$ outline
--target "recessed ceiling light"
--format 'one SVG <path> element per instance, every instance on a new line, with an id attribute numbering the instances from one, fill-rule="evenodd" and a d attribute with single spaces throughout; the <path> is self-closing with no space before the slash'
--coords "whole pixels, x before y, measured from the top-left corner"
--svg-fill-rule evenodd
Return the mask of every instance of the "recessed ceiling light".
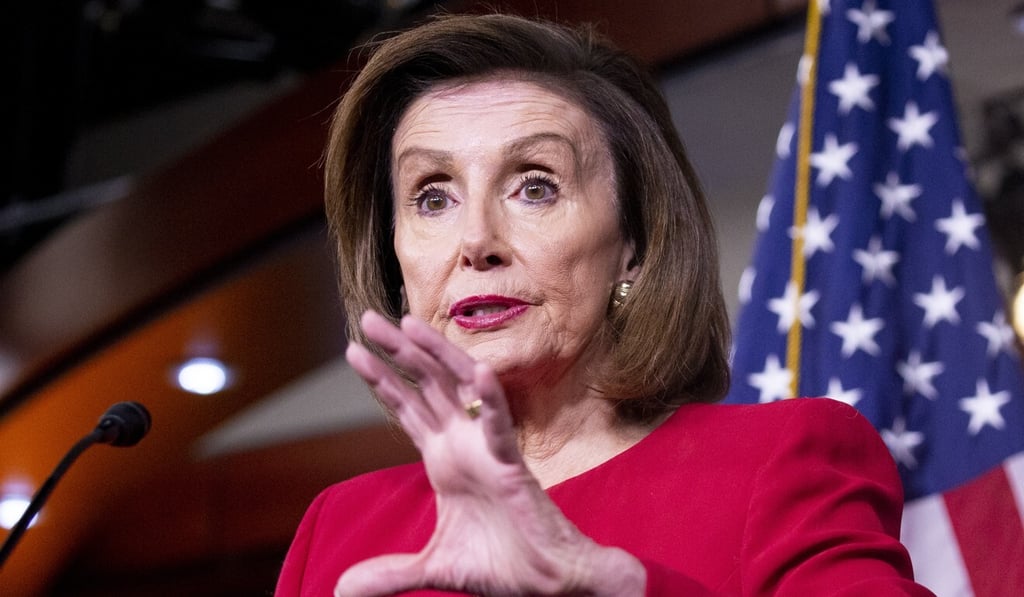
<path id="1" fill-rule="evenodd" d="M 13 494 L 3 496 L 0 500 L 0 525 L 9 530 L 14 527 L 28 508 L 31 502 L 31 498 L 21 495 Z M 37 513 L 29 524 L 30 529 L 38 520 L 39 516 Z"/>
<path id="2" fill-rule="evenodd" d="M 175 374 L 175 380 L 179 387 L 188 392 L 203 395 L 214 394 L 223 390 L 228 386 L 231 380 L 230 371 L 224 363 L 216 359 L 210 358 L 193 358 L 179 366 Z"/>

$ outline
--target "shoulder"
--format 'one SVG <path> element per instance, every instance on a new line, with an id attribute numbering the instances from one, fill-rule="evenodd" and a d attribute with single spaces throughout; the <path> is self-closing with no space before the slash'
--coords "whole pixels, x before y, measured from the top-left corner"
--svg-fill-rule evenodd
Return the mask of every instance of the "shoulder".
<path id="1" fill-rule="evenodd" d="M 898 483 L 895 465 L 881 437 L 866 418 L 854 408 L 844 403 L 827 398 L 801 398 L 754 405 L 706 404 L 684 405 L 656 431 L 665 445 L 697 444 L 704 453 L 729 454 L 728 459 L 738 465 L 759 467 L 770 461 L 781 460 L 798 467 L 800 463 L 836 464 L 863 468 L 891 483 Z"/>
<path id="2" fill-rule="evenodd" d="M 357 476 L 330 486 L 323 490 L 314 503 L 322 510 L 332 511 L 342 506 L 355 507 L 368 503 L 379 504 L 385 496 L 388 501 L 398 498 L 408 498 L 413 495 L 427 493 L 432 495 L 427 477 L 422 462 L 417 462 L 378 470 Z"/>
<path id="3" fill-rule="evenodd" d="M 682 406 L 663 426 L 667 432 L 703 433 L 716 435 L 727 433 L 730 440 L 738 439 L 737 433 L 772 438 L 780 438 L 780 433 L 797 431 L 810 437 L 834 438 L 840 440 L 848 438 L 867 441 L 880 440 L 877 433 L 866 418 L 854 408 L 844 403 L 827 398 L 799 398 L 763 404 L 690 404 Z"/>
<path id="4" fill-rule="evenodd" d="M 434 512 L 434 495 L 421 462 L 384 469 L 361 475 L 333 485 L 322 491 L 310 506 L 300 525 L 300 531 L 308 535 L 311 552 L 322 558 L 328 553 L 330 559 L 352 562 L 384 552 L 384 546 L 392 545 L 405 549 L 409 540 L 417 541 L 432 528 Z"/>
<path id="5" fill-rule="evenodd" d="M 797 486 L 806 487 L 814 476 L 855 478 L 876 485 L 897 500 L 902 501 L 902 489 L 895 463 L 880 435 L 860 412 L 847 404 L 827 398 L 799 398 L 758 405 L 711 405 L 702 416 L 714 423 L 706 426 L 720 436 L 726 428 L 730 432 L 725 439 L 718 437 L 715 441 L 724 441 L 737 458 L 745 458 L 758 469 L 757 482 L 772 485 L 790 482 Z"/>
<path id="6" fill-rule="evenodd" d="M 894 465 L 881 437 L 868 420 L 856 409 L 842 402 L 827 398 L 799 398 L 762 405 L 767 418 L 771 418 L 773 423 L 778 425 L 779 443 L 797 446 L 807 445 L 817 451 L 832 449 L 816 455 L 826 457 L 830 456 L 851 457 L 850 451 L 884 461 L 884 465 Z"/>
<path id="7" fill-rule="evenodd" d="M 341 573 L 356 562 L 388 552 L 416 552 L 425 544 L 434 525 L 433 494 L 421 463 L 416 463 L 381 470 L 361 475 L 329 487 L 321 492 L 309 507 L 298 528 L 283 566 L 278 586 L 278 594 L 329 594 Z"/>
<path id="8" fill-rule="evenodd" d="M 793 418 L 817 420 L 861 420 L 866 423 L 863 416 L 854 408 L 842 402 L 828 398 L 798 398 L 777 401 L 763 404 L 724 404 L 692 403 L 680 407 L 679 411 L 686 413 L 685 417 L 699 417 L 724 422 L 746 423 L 755 426 L 783 422 Z"/>

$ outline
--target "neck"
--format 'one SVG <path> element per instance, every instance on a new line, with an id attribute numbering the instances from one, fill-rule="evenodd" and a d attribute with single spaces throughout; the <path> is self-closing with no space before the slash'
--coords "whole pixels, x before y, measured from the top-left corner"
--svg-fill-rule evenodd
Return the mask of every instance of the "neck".
<path id="1" fill-rule="evenodd" d="M 651 431 L 655 425 L 646 425 L 623 422 L 616 414 L 613 401 L 603 398 L 586 385 L 562 378 L 561 382 L 553 385 L 537 383 L 528 388 L 505 388 L 517 429 L 520 451 L 529 469 L 544 489 L 597 466 L 632 446 Z"/>

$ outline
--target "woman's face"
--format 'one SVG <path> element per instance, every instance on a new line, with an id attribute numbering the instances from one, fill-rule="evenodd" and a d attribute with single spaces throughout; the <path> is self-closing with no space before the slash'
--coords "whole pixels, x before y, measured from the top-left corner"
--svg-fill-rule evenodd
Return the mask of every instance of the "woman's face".
<path id="1" fill-rule="evenodd" d="M 528 375 L 531 379 L 564 374 L 568 367 L 586 364 L 604 348 L 591 343 L 603 326 L 613 286 L 618 281 L 635 277 L 628 269 L 634 252 L 619 230 L 613 159 L 597 124 L 581 108 L 540 85 L 522 81 L 494 80 L 436 88 L 413 103 L 400 120 L 393 141 L 392 181 L 395 199 L 394 246 L 401 268 L 410 313 L 426 321 L 475 358 L 490 363 L 501 376 Z"/>

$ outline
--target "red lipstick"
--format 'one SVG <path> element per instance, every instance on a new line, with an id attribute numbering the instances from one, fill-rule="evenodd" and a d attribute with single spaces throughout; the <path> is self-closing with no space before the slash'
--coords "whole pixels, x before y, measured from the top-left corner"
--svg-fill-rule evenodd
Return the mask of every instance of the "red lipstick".
<path id="1" fill-rule="evenodd" d="M 497 327 L 525 312 L 530 305 L 523 301 L 515 298 L 497 295 L 480 295 L 467 297 L 458 301 L 452 305 L 449 311 L 449 315 L 458 326 L 467 329 L 487 329 Z"/>

